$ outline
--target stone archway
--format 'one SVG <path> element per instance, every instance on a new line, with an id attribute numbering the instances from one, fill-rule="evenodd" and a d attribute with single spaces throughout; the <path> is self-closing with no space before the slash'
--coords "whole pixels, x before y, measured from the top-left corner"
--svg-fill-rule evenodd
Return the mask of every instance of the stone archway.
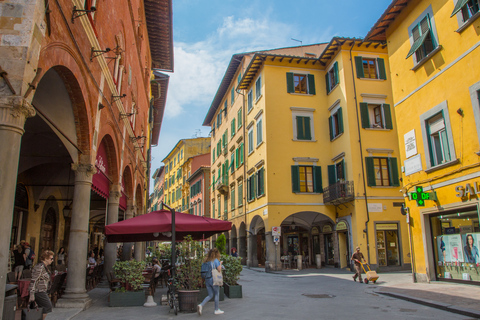
<path id="1" fill-rule="evenodd" d="M 245 265 L 247 264 L 247 244 L 246 229 L 246 225 L 243 221 L 240 225 L 238 235 L 238 252 L 241 259 L 242 264 Z"/>

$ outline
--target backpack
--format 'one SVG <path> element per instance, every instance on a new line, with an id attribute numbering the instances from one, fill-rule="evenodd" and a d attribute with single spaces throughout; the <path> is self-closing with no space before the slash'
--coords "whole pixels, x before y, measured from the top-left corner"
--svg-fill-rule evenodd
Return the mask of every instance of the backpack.
<path id="1" fill-rule="evenodd" d="M 27 258 L 28 259 L 32 261 L 34 260 L 36 255 L 35 254 L 33 250 L 33 249 L 30 248 L 30 250 L 29 254 Z"/>
<path id="2" fill-rule="evenodd" d="M 201 268 L 201 276 L 203 279 L 207 279 L 212 277 L 212 268 L 211 263 L 207 262 L 203 262 Z"/>

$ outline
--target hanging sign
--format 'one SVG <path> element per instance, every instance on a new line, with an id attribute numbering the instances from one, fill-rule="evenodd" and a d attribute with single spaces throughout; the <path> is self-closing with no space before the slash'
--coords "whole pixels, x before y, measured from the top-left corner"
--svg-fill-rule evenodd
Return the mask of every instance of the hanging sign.
<path id="1" fill-rule="evenodd" d="M 336 228 L 337 231 L 346 230 L 347 230 L 347 226 L 345 221 L 341 221 L 337 223 Z"/>
<path id="2" fill-rule="evenodd" d="M 322 229 L 323 234 L 324 233 L 328 232 L 332 232 L 332 226 L 330 225 L 324 225 Z"/>
<path id="3" fill-rule="evenodd" d="M 272 227 L 272 236 L 280 236 L 281 234 L 281 227 Z"/>
<path id="4" fill-rule="evenodd" d="M 410 200 L 414 200 L 417 202 L 417 206 L 425 206 L 425 201 L 428 200 L 432 200 L 436 201 L 437 200 L 436 193 L 435 191 L 429 192 L 424 192 L 422 186 L 416 186 L 414 192 L 412 192 L 408 193 L 409 199 Z"/>

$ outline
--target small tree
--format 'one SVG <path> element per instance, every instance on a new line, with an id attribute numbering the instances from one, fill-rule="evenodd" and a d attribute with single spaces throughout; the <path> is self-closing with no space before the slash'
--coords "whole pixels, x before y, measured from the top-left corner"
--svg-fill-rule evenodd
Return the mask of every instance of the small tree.
<path id="1" fill-rule="evenodd" d="M 145 261 L 140 261 L 131 260 L 127 261 L 116 261 L 113 267 L 114 272 L 117 279 L 120 279 L 123 285 L 126 290 L 130 290 L 137 291 L 142 289 L 142 285 L 144 281 L 144 276 L 141 274 L 145 267 Z"/>
<path id="2" fill-rule="evenodd" d="M 202 263 L 203 263 L 204 253 L 201 243 L 192 239 L 193 238 L 189 235 L 185 237 L 184 241 L 178 244 L 179 257 L 180 257 L 185 261 L 177 269 L 176 274 L 177 280 L 176 285 L 177 289 L 194 290 L 199 289 L 202 284 L 202 280 L 200 272 Z"/>
<path id="3" fill-rule="evenodd" d="M 226 238 L 224 234 L 220 234 L 222 235 L 219 235 L 215 243 L 216 248 L 218 249 L 221 254 L 226 254 Z"/>

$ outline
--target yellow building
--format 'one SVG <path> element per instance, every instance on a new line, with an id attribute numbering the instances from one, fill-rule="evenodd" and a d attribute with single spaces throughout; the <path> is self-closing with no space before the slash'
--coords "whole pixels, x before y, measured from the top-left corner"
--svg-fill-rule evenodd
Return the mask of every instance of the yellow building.
<path id="1" fill-rule="evenodd" d="M 188 212 L 188 208 L 189 200 L 185 195 L 184 185 L 186 181 L 186 176 L 187 172 L 184 168 L 186 160 L 194 156 L 210 152 L 210 138 L 195 138 L 191 139 L 181 139 L 162 161 L 165 165 L 164 198 L 165 203 L 179 212 Z"/>
<path id="2" fill-rule="evenodd" d="M 412 1 L 393 1 L 368 34 L 367 39 L 381 41 L 388 44 L 389 62 L 392 76 L 394 108 L 397 118 L 404 195 L 409 214 L 414 275 L 418 281 L 442 280 L 465 281 L 480 281 L 478 271 L 480 239 L 478 208 L 479 153 L 480 119 L 479 97 L 480 89 L 480 79 L 475 66 L 480 56 L 479 17 L 479 4 L 477 0 L 471 1 L 460 0 Z"/>
<path id="3" fill-rule="evenodd" d="M 386 46 L 376 42 L 364 42 L 358 39 L 334 38 L 330 43 L 239 54 L 233 56 L 203 124 L 212 127 L 212 207 L 216 217 L 231 220 L 234 226 L 227 236 L 230 247 L 237 247 L 239 254 L 249 266 L 263 265 L 269 271 L 292 266 L 291 262 L 283 257 L 289 255 L 301 255 L 304 265 L 330 265 L 343 268 L 349 266 L 353 249 L 358 245 L 374 268 L 410 268 L 406 223 L 400 212 L 403 197 L 399 194 L 398 165 L 398 138 L 395 130 L 391 88 Z M 281 236 L 273 237 L 278 229 Z"/>

